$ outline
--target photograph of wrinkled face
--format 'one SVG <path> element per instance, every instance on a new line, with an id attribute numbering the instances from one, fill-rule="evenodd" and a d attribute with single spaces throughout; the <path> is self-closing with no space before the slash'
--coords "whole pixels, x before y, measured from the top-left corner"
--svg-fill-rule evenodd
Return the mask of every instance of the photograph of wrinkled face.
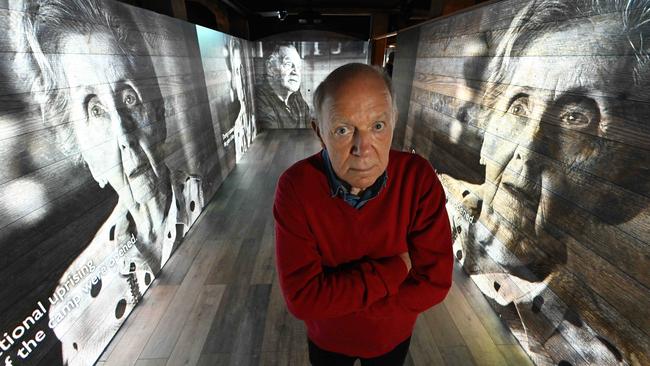
<path id="1" fill-rule="evenodd" d="M 236 162 L 240 161 L 255 136 L 254 119 L 254 115 L 252 109 L 251 92 L 248 81 L 249 75 L 248 59 L 246 45 L 245 41 L 232 36 L 227 36 L 224 49 L 226 57 L 226 63 L 228 70 L 228 77 L 230 81 L 231 102 L 229 106 L 229 119 L 228 126 L 233 126 L 234 130 L 232 132 L 234 135 Z"/>
<path id="2" fill-rule="evenodd" d="M 198 35 L 193 24 L 119 2 L 103 0 L 22 0 L 5 3 L 0 20 L 4 31 L 0 44 L 7 56 L 2 64 L 2 116 L 0 122 L 4 142 L 0 154 L 6 163 L 0 174 L 0 246 L 6 249 L 0 258 L 5 274 L 0 304 L 0 328 L 9 333 L 18 328 L 21 340 L 1 348 L 2 359 L 25 365 L 93 365 L 166 265 L 204 209 L 206 195 L 209 200 L 235 165 L 222 143 L 218 116 L 228 116 L 228 111 L 212 115 L 211 106 L 222 109 L 225 101 L 244 106 L 250 92 L 247 72 L 248 48 L 246 41 L 237 38 L 232 83 L 226 77 L 222 40 L 227 35 L 214 31 L 219 41 L 212 54 L 213 69 L 203 67 Z M 29 341 L 31 351 L 21 352 L 22 340 Z"/>
<path id="3" fill-rule="evenodd" d="M 603 310 L 600 283 L 608 270 L 616 274 L 617 281 L 625 277 L 617 273 L 630 273 L 630 283 L 643 280 L 636 257 L 642 253 L 634 247 L 637 240 L 646 241 L 644 225 L 650 205 L 650 156 L 648 150 L 650 104 L 646 101 L 650 88 L 647 50 L 643 40 L 649 36 L 646 2 L 594 1 L 566 2 L 532 1 L 514 19 L 508 32 L 497 40 L 486 73 L 486 85 L 478 124 L 485 129 L 480 150 L 480 163 L 485 169 L 485 181 L 475 193 L 480 200 L 479 217 L 460 231 L 454 248 L 463 267 L 484 294 L 504 308 L 513 305 L 524 327 L 526 338 L 544 343 L 554 331 L 567 333 L 585 331 L 582 321 L 559 327 L 568 308 L 579 319 L 588 319 L 589 330 L 601 338 L 572 345 L 580 352 L 595 354 L 598 360 L 622 359 L 639 350 L 636 338 L 613 323 L 609 312 L 629 317 L 621 295 L 607 295 L 616 310 Z M 589 21 L 575 16 L 591 12 Z M 608 269 L 596 269 L 594 262 Z"/>
<path id="4" fill-rule="evenodd" d="M 621 58 L 589 56 L 567 58 L 562 62 L 544 62 L 544 54 L 552 51 L 555 46 L 572 39 L 572 53 L 589 55 L 591 44 L 578 42 L 583 35 L 598 31 L 610 35 L 620 31 L 620 18 L 612 15 L 597 24 L 579 23 L 540 34 L 526 45 L 517 61 L 509 65 L 506 86 L 492 92 L 487 101 L 491 108 L 483 117 L 486 131 L 481 151 L 481 161 L 486 167 L 486 182 L 483 188 L 484 213 L 496 232 L 505 224 L 514 235 L 502 242 L 521 261 L 500 263 L 505 268 L 513 268 L 515 276 L 531 276 L 515 271 L 520 266 L 529 267 L 538 281 L 543 280 L 566 256 L 562 238 L 578 228 L 567 225 L 575 215 L 594 216 L 593 224 L 621 224 L 640 212 L 633 206 L 620 201 L 616 193 L 601 188 L 600 182 L 612 181 L 625 189 L 648 192 L 648 158 L 640 155 L 634 141 L 620 133 L 629 123 L 641 122 L 650 110 L 645 103 L 632 103 L 648 93 L 650 87 L 645 77 L 634 82 L 634 70 L 641 70 L 630 46 L 619 39 L 603 39 L 601 43 L 604 54 L 629 55 Z M 580 202 L 580 208 L 572 207 L 567 201 Z M 539 242 L 536 246 L 530 245 L 530 240 Z M 631 111 L 625 107 L 635 105 Z"/>
<path id="5" fill-rule="evenodd" d="M 63 363 L 71 365 L 92 363 L 111 338 L 170 256 L 184 232 L 177 230 L 177 224 L 185 223 L 185 200 L 173 189 L 170 173 L 165 161 L 165 143 L 167 132 L 162 95 L 154 67 L 141 34 L 125 31 L 117 25 L 130 19 L 131 9 L 94 0 L 62 1 L 53 0 L 34 3 L 30 18 L 25 18 L 25 32 L 33 35 L 29 44 L 41 73 L 33 79 L 33 88 L 44 91 L 39 98 L 43 121 L 48 127 L 53 125 L 54 136 L 62 152 L 68 155 L 71 163 L 79 162 L 88 168 L 93 178 L 102 189 L 114 191 L 118 198 L 112 210 L 91 237 L 73 238 L 84 243 L 72 257 L 57 286 L 69 286 L 66 281 L 90 262 L 102 274 L 90 293 L 84 293 L 81 285 L 71 287 L 59 302 L 50 302 L 49 325 L 60 341 Z M 191 199 L 201 208 L 200 191 L 189 177 L 184 182 L 187 192 L 199 192 Z M 51 22 L 50 18 L 67 20 L 70 14 L 79 14 L 83 27 L 71 22 Z M 80 305 L 71 310 L 66 302 L 73 298 L 78 299 Z"/>
<path id="6" fill-rule="evenodd" d="M 304 91 L 301 87 L 302 79 L 302 61 L 301 54 L 304 50 L 299 53 L 293 43 L 278 42 L 272 42 L 268 48 L 260 47 L 259 72 L 258 84 L 255 90 L 255 119 L 259 130 L 270 128 L 306 128 L 310 121 L 310 108 L 305 99 Z"/>
<path id="7" fill-rule="evenodd" d="M 295 92 L 300 88 L 302 60 L 296 49 L 293 47 L 284 46 L 280 47 L 276 63 L 276 70 L 274 78 L 282 87 L 291 92 Z"/>
<path id="8" fill-rule="evenodd" d="M 150 85 L 142 87 L 135 77 L 134 66 L 125 55 L 111 58 L 93 56 L 90 50 L 102 47 L 116 55 L 120 53 L 117 42 L 111 34 L 94 33 L 89 35 L 70 35 L 62 40 L 60 47 L 63 54 L 60 61 L 67 84 L 71 86 L 68 102 L 75 136 L 83 157 L 96 180 L 102 184 L 106 181 L 120 195 L 120 199 L 131 204 L 143 204 L 152 199 L 158 190 L 168 187 L 157 180 L 165 178 L 165 167 L 160 147 L 166 136 L 165 124 L 160 108 L 155 108 L 160 99 L 159 89 Z"/>

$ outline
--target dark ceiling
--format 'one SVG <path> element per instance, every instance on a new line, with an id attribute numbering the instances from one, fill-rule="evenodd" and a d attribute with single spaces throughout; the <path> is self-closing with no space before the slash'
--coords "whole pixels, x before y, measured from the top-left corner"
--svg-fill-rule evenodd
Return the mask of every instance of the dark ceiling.
<path id="1" fill-rule="evenodd" d="M 182 19 L 240 37 L 255 40 L 280 33 L 310 30 L 334 32 L 356 38 L 366 40 L 394 32 L 430 19 L 444 15 L 477 4 L 487 0 L 284 0 L 280 1 L 258 0 L 120 0 L 130 4 Z"/>
<path id="2" fill-rule="evenodd" d="M 295 0 L 275 1 L 253 0 L 227 0 L 234 5 L 239 5 L 255 12 L 281 10 L 295 11 L 308 10 L 313 10 L 328 13 L 361 13 L 384 12 L 398 12 L 405 9 L 416 9 L 426 11 L 430 9 L 431 0 L 357 0 L 353 1 L 331 0 Z"/>
<path id="3" fill-rule="evenodd" d="M 320 30 L 331 31 L 366 40 L 377 34 L 391 32 L 433 17 L 442 13 L 443 0 L 357 0 L 353 1 L 333 0 L 293 0 L 275 1 L 253 0 L 213 0 L 222 1 L 243 14 L 247 15 L 249 19 L 250 39 L 256 39 L 278 33 L 299 30 Z M 375 29 L 373 33 L 373 15 L 375 19 Z"/>

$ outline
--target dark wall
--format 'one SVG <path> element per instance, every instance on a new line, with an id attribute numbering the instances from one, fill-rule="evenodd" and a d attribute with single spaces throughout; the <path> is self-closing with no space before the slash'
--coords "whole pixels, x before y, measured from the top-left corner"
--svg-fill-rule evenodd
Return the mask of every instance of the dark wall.
<path id="1" fill-rule="evenodd" d="M 650 30 L 647 17 L 650 1 L 510 1 L 497 2 L 420 26 L 419 41 L 406 36 L 398 37 L 398 50 L 418 46 L 413 78 L 395 73 L 396 85 L 412 82 L 404 140 L 397 143 L 428 158 L 436 168 L 448 195 L 448 209 L 455 237 L 454 246 L 456 257 L 538 364 L 649 364 L 650 334 L 650 273 L 647 263 L 650 256 L 650 154 L 648 45 Z M 398 58 L 395 70 L 411 62 Z"/>
<path id="2" fill-rule="evenodd" d="M 0 108 L 0 159 L 4 164 L 0 174 L 0 334 L 7 332 L 13 343 L 3 337 L 0 360 L 11 359 L 15 364 L 92 365 L 130 313 L 202 211 L 255 135 L 252 115 L 252 72 L 248 42 L 211 31 L 159 14 L 108 1 L 68 0 L 60 1 L 0 2 L 0 24 L 6 31 L 0 38 L 1 57 Z M 241 52 L 229 67 L 233 42 Z M 37 340 L 28 356 L 21 342 Z"/>

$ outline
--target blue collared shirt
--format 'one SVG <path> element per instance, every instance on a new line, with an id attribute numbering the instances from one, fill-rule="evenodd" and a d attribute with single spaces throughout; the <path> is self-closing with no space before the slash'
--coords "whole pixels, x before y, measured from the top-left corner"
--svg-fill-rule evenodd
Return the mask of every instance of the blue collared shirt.
<path id="1" fill-rule="evenodd" d="M 388 178 L 386 171 L 369 187 L 362 192 L 360 196 L 350 193 L 350 185 L 337 177 L 333 170 L 329 156 L 326 149 L 323 149 L 321 153 L 324 162 L 326 173 L 329 183 L 332 197 L 339 196 L 347 203 L 356 209 L 359 209 L 369 201 L 377 196 L 381 190 L 386 184 Z"/>

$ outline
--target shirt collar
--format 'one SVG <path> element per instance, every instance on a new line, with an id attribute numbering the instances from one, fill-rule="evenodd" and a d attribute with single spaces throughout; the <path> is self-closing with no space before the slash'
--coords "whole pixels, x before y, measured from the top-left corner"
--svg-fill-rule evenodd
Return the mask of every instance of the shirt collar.
<path id="1" fill-rule="evenodd" d="M 329 184 L 331 197 L 335 197 L 339 195 L 343 197 L 347 195 L 352 195 L 350 192 L 351 186 L 346 182 L 339 179 L 334 172 L 329 155 L 326 149 L 322 149 L 321 154 L 324 161 L 325 169 Z M 371 186 L 365 190 L 364 190 L 361 197 L 365 198 L 365 201 L 376 196 L 386 184 L 388 178 L 385 170 Z"/>

